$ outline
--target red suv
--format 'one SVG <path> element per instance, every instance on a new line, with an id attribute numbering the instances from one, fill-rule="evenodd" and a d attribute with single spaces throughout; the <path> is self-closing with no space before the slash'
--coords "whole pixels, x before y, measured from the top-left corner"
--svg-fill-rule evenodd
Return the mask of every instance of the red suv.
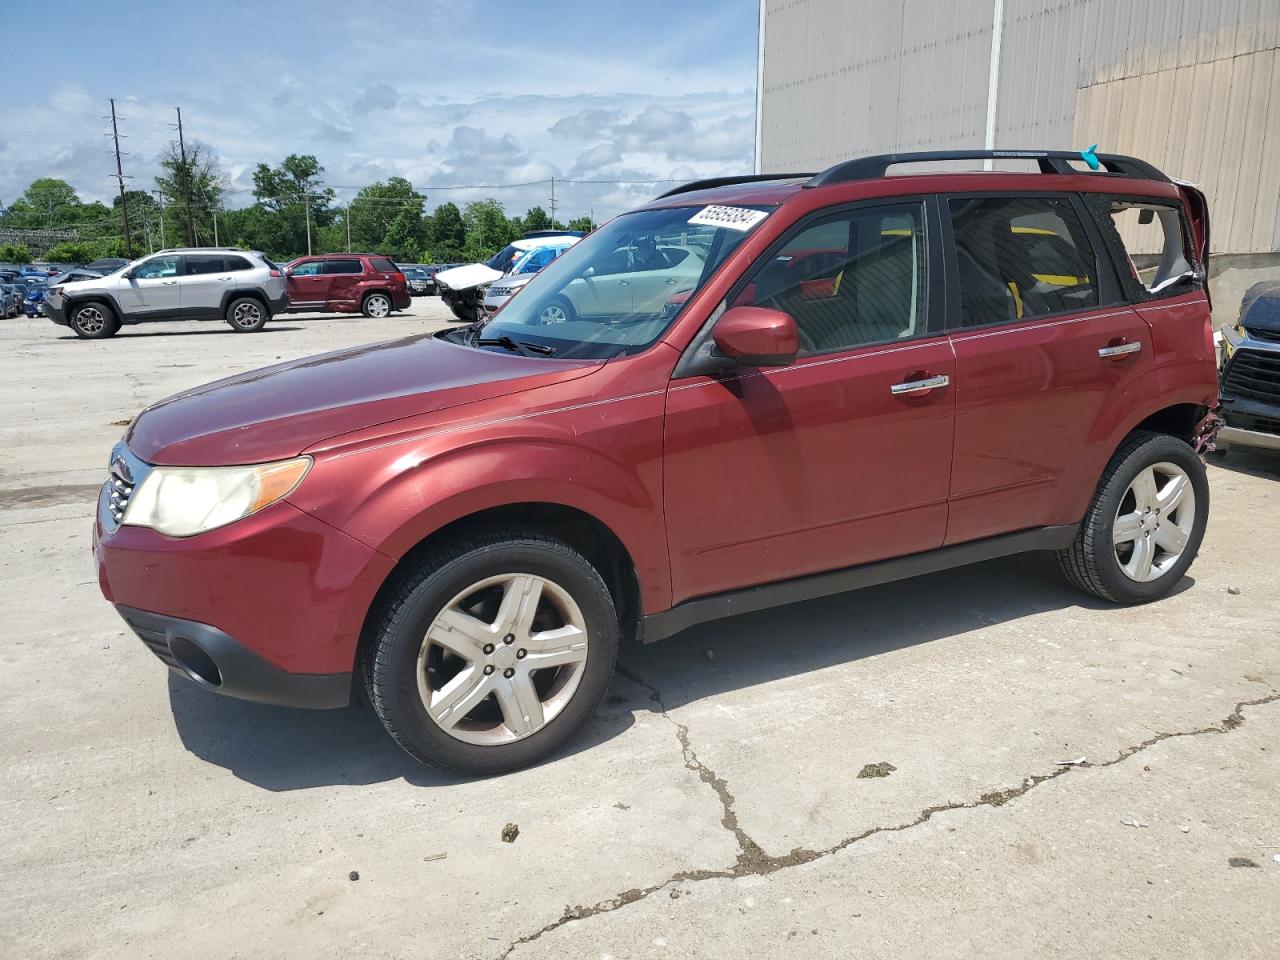
<path id="1" fill-rule="evenodd" d="M 1070 581 L 1105 600 L 1129 604 L 1164 597 L 1186 573 L 1204 534 L 1210 498 L 1199 450 L 1212 440 L 1218 391 L 1205 280 L 1208 222 L 1204 195 L 1129 157 L 1086 155 L 1101 171 L 1080 170 L 1081 154 L 965 152 L 879 156 L 846 162 L 820 173 L 729 178 L 688 184 L 604 225 L 554 262 L 487 323 L 290 362 L 192 390 L 144 410 L 113 452 L 93 537 L 102 590 L 145 643 L 175 671 L 205 687 L 246 699 L 309 707 L 346 706 L 356 675 L 389 733 L 417 759 L 487 774 L 529 764 L 554 750 L 591 715 L 610 681 L 620 638 L 660 639 L 697 622 L 1027 550 L 1055 550 Z M 894 163 L 1015 155 L 1037 161 L 1041 172 L 888 175 Z"/>
<path id="2" fill-rule="evenodd" d="M 311 312 L 362 313 L 367 317 L 378 319 L 388 316 L 393 310 L 410 307 L 411 297 L 405 276 L 395 264 L 385 256 L 365 254 L 329 254 L 300 258 L 293 261 L 285 267 L 290 312 Z"/>

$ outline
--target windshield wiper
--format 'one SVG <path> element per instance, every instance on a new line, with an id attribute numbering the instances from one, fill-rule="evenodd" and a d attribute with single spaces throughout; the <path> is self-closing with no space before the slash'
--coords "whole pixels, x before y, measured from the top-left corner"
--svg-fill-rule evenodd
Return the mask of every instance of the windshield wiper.
<path id="1" fill-rule="evenodd" d="M 517 341 L 508 335 L 504 334 L 496 337 L 475 339 L 474 343 L 479 346 L 500 346 L 524 356 L 552 356 L 555 352 L 554 348 L 548 346 Z"/>

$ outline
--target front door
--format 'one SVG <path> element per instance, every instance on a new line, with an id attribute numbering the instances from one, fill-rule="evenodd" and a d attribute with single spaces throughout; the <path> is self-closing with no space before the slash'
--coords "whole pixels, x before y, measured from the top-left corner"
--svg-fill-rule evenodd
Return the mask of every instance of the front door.
<path id="1" fill-rule="evenodd" d="M 951 336 L 956 356 L 956 433 L 947 542 L 952 544 L 1024 529 L 1079 521 L 1073 507 L 1081 490 L 1091 491 L 1111 451 L 1105 448 L 1110 429 L 1145 399 L 1152 352 L 1149 327 L 1124 301 L 1115 272 L 1085 211 L 1069 196 L 986 196 L 948 199 L 951 250 L 957 281 Z"/>
<path id="2" fill-rule="evenodd" d="M 323 309 L 329 299 L 329 290 L 333 277 L 324 273 L 324 260 L 302 260 L 288 267 L 287 287 L 291 309 L 306 308 Z"/>
<path id="3" fill-rule="evenodd" d="M 180 257 L 176 255 L 163 255 L 147 260 L 132 270 L 128 276 L 122 276 L 117 289 L 117 297 L 123 310 L 125 320 L 130 322 L 151 319 L 176 319 L 180 317 L 182 308 L 181 286 L 179 280 Z"/>
<path id="4" fill-rule="evenodd" d="M 937 548 L 945 534 L 954 409 L 954 358 L 941 324 L 941 299 L 931 287 L 930 254 L 942 249 L 936 230 L 927 229 L 923 201 L 854 206 L 802 224 L 752 268 L 729 301 L 783 310 L 796 318 L 802 353 L 795 365 L 773 369 L 744 369 L 674 380 L 669 388 L 666 417 L 664 501 L 676 601 Z"/>

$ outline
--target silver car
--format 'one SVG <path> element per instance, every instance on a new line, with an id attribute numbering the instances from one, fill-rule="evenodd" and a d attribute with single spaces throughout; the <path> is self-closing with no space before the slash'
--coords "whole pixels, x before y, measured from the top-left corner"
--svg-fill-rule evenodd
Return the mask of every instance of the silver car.
<path id="1" fill-rule="evenodd" d="M 256 332 L 289 303 L 283 271 L 261 253 L 227 248 L 168 249 L 137 260 L 123 268 L 99 278 L 61 284 L 50 289 L 43 311 L 54 323 L 70 327 L 77 336 L 88 340 L 113 336 L 122 325 L 151 321 L 194 320 L 224 320 L 237 332 Z"/>

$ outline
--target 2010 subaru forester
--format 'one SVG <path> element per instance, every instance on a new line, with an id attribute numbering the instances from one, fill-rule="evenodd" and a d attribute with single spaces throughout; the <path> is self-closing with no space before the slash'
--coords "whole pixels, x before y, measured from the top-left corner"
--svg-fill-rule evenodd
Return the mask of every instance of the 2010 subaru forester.
<path id="1" fill-rule="evenodd" d="M 93 539 L 103 592 L 138 634 L 174 671 L 236 697 L 307 707 L 343 707 L 358 676 L 386 729 L 414 757 L 465 771 L 491 773 L 534 762 L 556 749 L 595 709 L 611 677 L 620 637 L 662 638 L 696 622 L 1025 550 L 1056 550 L 1071 581 L 1109 601 L 1133 603 L 1165 596 L 1188 569 L 1204 534 L 1210 496 L 1198 450 L 1212 440 L 1218 391 L 1205 280 L 1209 224 L 1203 195 L 1135 159 L 1102 155 L 1100 172 L 1079 171 L 1079 154 L 1027 151 L 880 156 L 849 161 L 820 173 L 731 178 L 689 184 L 603 226 L 551 264 L 490 322 L 281 364 L 191 390 L 145 409 L 113 452 Z M 893 163 L 995 156 L 1029 158 L 1041 171 L 888 175 Z"/>

